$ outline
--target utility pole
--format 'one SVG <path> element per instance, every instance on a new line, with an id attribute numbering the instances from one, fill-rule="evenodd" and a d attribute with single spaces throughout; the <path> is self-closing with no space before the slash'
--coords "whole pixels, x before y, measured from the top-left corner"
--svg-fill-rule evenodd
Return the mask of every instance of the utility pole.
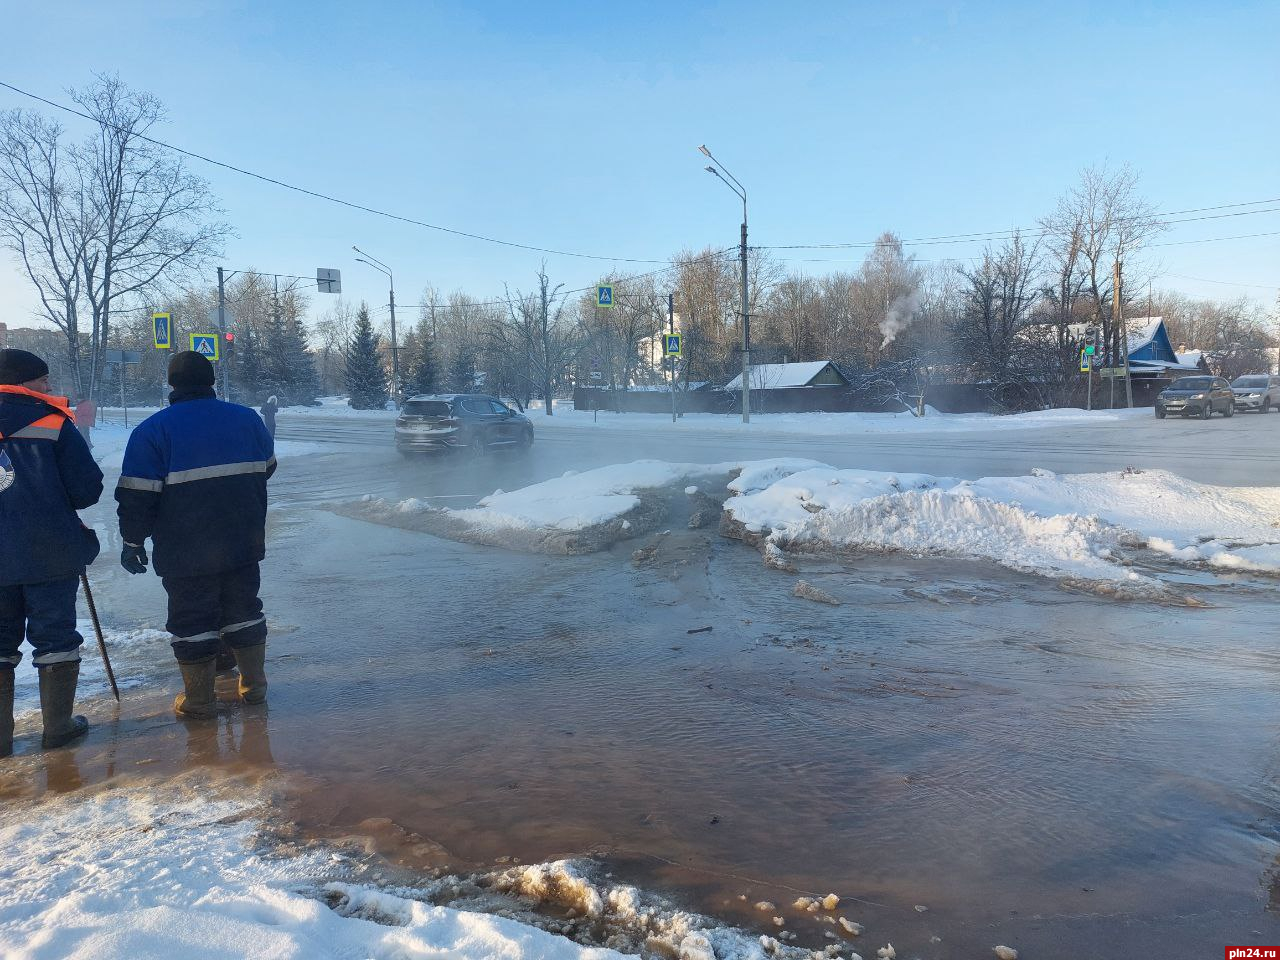
<path id="1" fill-rule="evenodd" d="M 742 417 L 744 423 L 750 423 L 750 320 L 748 302 L 748 255 L 747 240 L 748 232 L 746 214 L 746 202 L 744 197 L 744 218 L 741 227 L 740 256 L 741 290 L 740 294 L 743 335 L 742 364 L 743 387 L 742 392 Z"/>
<path id="2" fill-rule="evenodd" d="M 719 166 L 706 166 L 706 170 L 724 183 L 742 200 L 743 208 L 740 243 L 740 311 L 743 335 L 742 350 L 742 418 L 744 423 L 750 423 L 750 333 L 748 267 L 748 252 L 747 199 L 745 188 L 711 153 L 705 145 L 700 145 L 699 151 Z"/>
<path id="3" fill-rule="evenodd" d="M 226 325 L 225 304 L 224 269 L 220 265 L 217 269 L 218 279 L 218 291 L 219 357 L 219 375 L 218 380 L 223 400 L 229 400 L 225 371 L 225 350 L 222 346 L 225 342 Z"/>
<path id="4" fill-rule="evenodd" d="M 670 358 L 671 380 L 670 384 L 672 403 L 672 417 L 673 425 L 677 420 L 676 382 L 677 378 L 677 359 L 673 354 Z M 669 334 L 674 336 L 674 293 L 668 293 L 668 310 Z"/>
<path id="5" fill-rule="evenodd" d="M 1113 322 L 1119 324 L 1122 357 L 1123 361 L 1127 408 L 1133 409 L 1133 399 L 1129 361 L 1129 344 L 1126 325 L 1122 316 L 1121 298 L 1122 264 L 1118 257 L 1114 260 L 1113 291 Z"/>
<path id="6" fill-rule="evenodd" d="M 389 295 L 390 317 L 392 344 L 391 348 L 392 356 L 392 398 L 397 410 L 400 406 L 400 380 L 398 362 L 398 342 L 396 326 L 394 288 L 392 284 Z"/>

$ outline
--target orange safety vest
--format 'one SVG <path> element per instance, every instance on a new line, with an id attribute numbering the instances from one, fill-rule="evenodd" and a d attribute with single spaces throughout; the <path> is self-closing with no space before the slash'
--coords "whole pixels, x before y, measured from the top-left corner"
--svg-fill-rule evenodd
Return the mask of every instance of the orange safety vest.
<path id="1" fill-rule="evenodd" d="M 0 385 L 0 394 L 20 395 L 32 397 L 56 408 L 56 412 L 48 414 L 8 437 L 0 435 L 0 439 L 46 439 L 57 440 L 64 420 L 74 424 L 75 420 L 67 398 L 43 394 L 24 387 L 13 385 Z"/>

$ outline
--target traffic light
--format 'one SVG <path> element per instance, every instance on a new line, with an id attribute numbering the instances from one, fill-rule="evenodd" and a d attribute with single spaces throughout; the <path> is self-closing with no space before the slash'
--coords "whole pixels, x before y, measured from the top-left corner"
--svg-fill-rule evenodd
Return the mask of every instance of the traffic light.
<path id="1" fill-rule="evenodd" d="M 225 343 L 224 348 L 226 353 L 231 354 L 235 345 L 235 334 L 229 331 L 224 334 L 224 339 Z"/>

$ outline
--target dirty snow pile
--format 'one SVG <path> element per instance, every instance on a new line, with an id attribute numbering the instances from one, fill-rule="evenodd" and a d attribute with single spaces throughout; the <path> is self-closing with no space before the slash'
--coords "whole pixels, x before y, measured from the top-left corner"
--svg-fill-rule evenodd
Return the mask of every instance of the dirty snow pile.
<path id="1" fill-rule="evenodd" d="M 814 951 L 718 924 L 704 916 L 684 912 L 633 887 L 593 879 L 573 860 L 513 868 L 494 874 L 428 880 L 423 887 L 388 887 L 359 882 L 373 867 L 323 846 L 280 846 L 268 829 L 273 781 L 213 780 L 208 773 L 193 772 L 162 783 L 138 781 L 9 807 L 0 834 L 0 955 L 15 960 L 148 960 L 236 958 L 286 960 L 440 957 L 452 960 L 616 960 L 645 951 L 682 960 L 807 960 L 855 956 L 846 944 Z M 587 946 L 561 935 L 572 930 L 597 945 Z M 476 907 L 435 905 L 433 898 Z"/>
<path id="2" fill-rule="evenodd" d="M 1136 584 L 1155 584 L 1123 563 L 1123 550 L 1147 548 L 1184 562 L 1203 562 L 1218 567 L 1280 572 L 1280 489 L 1219 487 L 1196 483 L 1163 471 L 1065 475 L 1035 469 L 1030 476 L 985 478 L 972 481 L 926 475 L 838 469 L 823 466 L 793 472 L 779 479 L 776 469 L 747 469 L 729 485 L 736 495 L 726 503 L 726 512 L 749 533 L 783 549 L 883 550 L 982 558 L 1016 569 L 1056 578 Z"/>
<path id="3" fill-rule="evenodd" d="M 622 518 L 641 504 L 639 492 L 672 487 L 688 480 L 729 473 L 743 465 L 735 463 L 705 465 L 646 460 L 593 469 L 582 473 L 568 472 L 563 476 L 510 492 L 499 491 L 479 501 L 476 508 L 448 511 L 452 518 L 472 526 L 502 529 L 576 531 Z M 784 459 L 753 463 L 756 470 L 775 469 L 781 475 L 819 464 L 810 460 Z M 409 511 L 423 508 L 419 501 L 411 500 L 401 504 L 401 509 Z"/>
<path id="4" fill-rule="evenodd" d="M 439 907 L 357 885 L 323 882 L 343 868 L 337 855 L 313 853 L 292 857 L 273 856 L 262 848 L 253 816 L 262 800 L 246 787 L 234 798 L 211 796 L 206 783 L 186 782 L 185 788 L 151 785 L 112 789 L 92 795 L 50 800 L 23 811 L 8 810 L 0 835 L 0 955 L 15 960 L 169 960 L 173 958 L 344 958 L 441 956 L 462 960 L 502 958 L 518 960 L 612 960 L 621 956 L 609 950 L 583 947 L 545 931 L 503 918 Z"/>

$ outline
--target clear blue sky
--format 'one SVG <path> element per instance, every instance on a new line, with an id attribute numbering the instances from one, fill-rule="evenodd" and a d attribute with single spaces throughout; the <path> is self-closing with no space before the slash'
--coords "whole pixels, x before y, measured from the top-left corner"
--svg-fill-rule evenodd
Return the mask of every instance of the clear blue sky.
<path id="1" fill-rule="evenodd" d="M 861 241 L 890 228 L 906 239 L 1032 225 L 1089 163 L 1130 164 L 1140 172 L 1145 195 L 1162 211 L 1280 197 L 1280 55 L 1280 3 L 1247 3 L 1003 3 L 419 3 L 239 2 L 215 0 L 20 3 L 0 4 L 5 39 L 0 78 L 58 101 L 97 70 L 112 71 L 163 99 L 171 116 L 160 135 L 184 147 L 308 187 L 458 229 L 539 245 L 615 257 L 664 259 L 680 249 L 736 243 L 740 210 L 733 195 L 706 173 L 696 147 L 704 141 L 748 187 L 753 244 Z M 239 235 L 228 247 L 225 266 L 310 275 L 317 265 L 341 268 L 347 297 L 385 303 L 382 278 L 353 260 L 353 242 L 394 266 L 400 302 L 414 303 L 424 283 L 488 296 L 531 284 L 542 255 L 466 240 L 336 207 L 195 163 L 212 183 Z M 1280 288 L 1280 236 L 1164 247 L 1152 251 L 1168 275 L 1161 285 L 1204 297 L 1248 294 L 1270 304 Z M 1165 242 L 1280 231 L 1280 212 L 1178 225 Z M 33 301 L 16 269 L 0 265 L 0 320 L 27 323 Z M 586 287 L 614 264 L 547 256 L 553 281 Z M 977 246 L 913 247 L 921 259 L 973 255 Z M 0 89 L 0 108 L 31 105 Z M 794 264 L 818 273 L 855 264 Z M 859 252 L 798 255 L 858 259 Z"/>

